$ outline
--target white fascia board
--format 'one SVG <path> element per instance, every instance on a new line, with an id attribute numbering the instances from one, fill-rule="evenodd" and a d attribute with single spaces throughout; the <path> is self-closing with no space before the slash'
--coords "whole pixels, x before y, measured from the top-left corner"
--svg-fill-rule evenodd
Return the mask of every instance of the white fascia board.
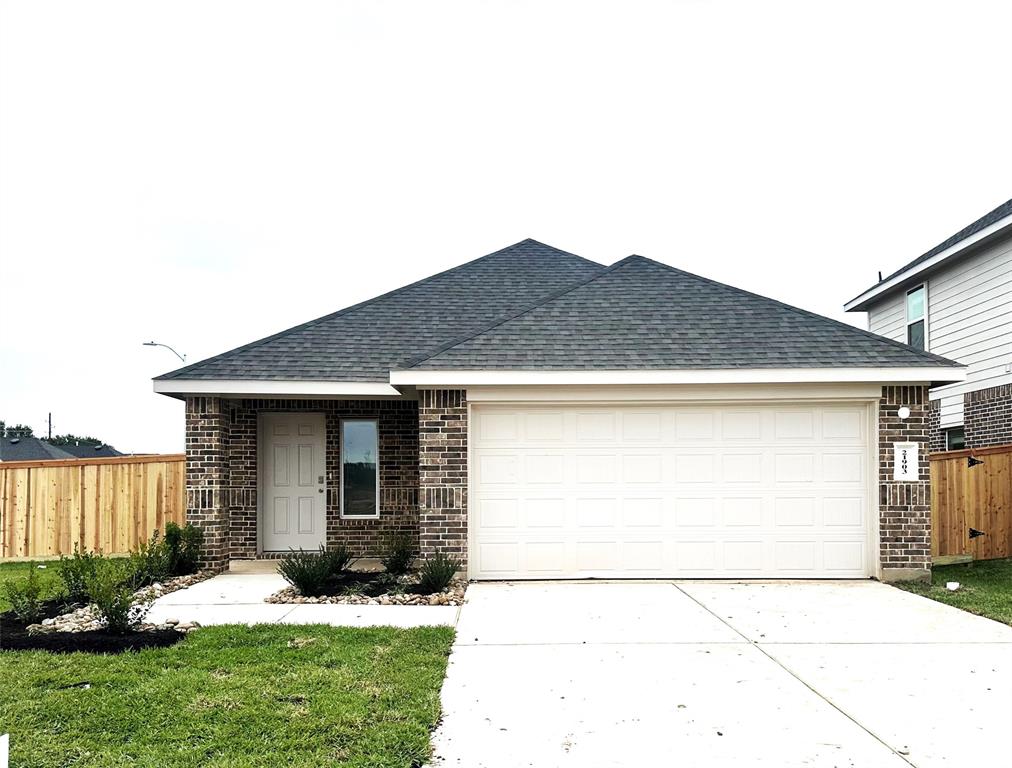
<path id="1" fill-rule="evenodd" d="M 554 370 L 550 371 L 498 370 L 414 370 L 392 371 L 390 375 L 391 384 L 424 387 L 448 386 L 452 387 L 494 385 L 516 386 L 521 385 L 626 385 L 649 384 L 701 384 L 855 382 L 910 383 L 917 382 L 934 383 L 963 381 L 967 375 L 965 367 L 932 366 L 928 367 L 879 368 L 809 368 L 765 369 L 651 370 Z"/>
<path id="2" fill-rule="evenodd" d="M 1012 225 L 1012 214 L 995 222 L 991 225 L 957 243 L 927 260 L 910 268 L 890 279 L 873 287 L 845 304 L 844 311 L 865 311 L 865 305 L 873 299 L 891 290 L 901 284 L 929 270 L 963 250 L 1011 225 Z"/>
<path id="3" fill-rule="evenodd" d="M 155 379 L 152 386 L 156 393 L 172 395 L 272 396 L 323 397 L 357 396 L 366 397 L 399 397 L 402 393 L 390 384 L 370 382 L 249 380 Z"/>

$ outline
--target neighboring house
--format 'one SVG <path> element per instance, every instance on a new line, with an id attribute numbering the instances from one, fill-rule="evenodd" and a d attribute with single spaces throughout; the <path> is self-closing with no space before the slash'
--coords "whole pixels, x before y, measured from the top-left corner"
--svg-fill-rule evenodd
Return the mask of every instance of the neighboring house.
<path id="1" fill-rule="evenodd" d="M 27 436 L 11 438 L 6 437 L 0 438 L 0 461 L 30 461 L 64 459 L 71 459 L 75 458 L 72 454 L 39 438 Z"/>
<path id="2" fill-rule="evenodd" d="M 404 531 L 417 539 L 421 557 L 444 551 L 462 559 L 474 580 L 589 577 L 924 578 L 930 569 L 930 514 L 926 447 L 929 386 L 962 380 L 964 367 L 944 358 L 639 256 L 629 257 L 607 267 L 529 239 L 444 273 L 156 378 L 154 391 L 185 400 L 188 519 L 204 528 L 207 566 L 222 567 L 232 558 L 270 557 L 293 549 L 345 543 L 361 554 L 375 553 L 388 533 Z"/>
<path id="3" fill-rule="evenodd" d="M 931 389 L 931 449 L 936 450 L 975 448 L 1012 443 L 1012 200 L 1008 201 L 881 281 L 845 305 L 847 311 L 867 311 L 869 331 L 967 364 L 966 380 Z"/>
<path id="4" fill-rule="evenodd" d="M 78 458 L 101 458 L 123 456 L 123 454 L 111 446 L 104 444 L 99 445 L 83 444 L 78 442 L 59 445 L 59 447 L 63 450 Z"/>

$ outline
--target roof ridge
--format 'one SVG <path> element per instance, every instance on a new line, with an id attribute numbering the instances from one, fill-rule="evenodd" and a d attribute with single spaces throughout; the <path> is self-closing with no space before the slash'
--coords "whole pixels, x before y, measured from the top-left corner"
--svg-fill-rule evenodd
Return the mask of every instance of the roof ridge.
<path id="1" fill-rule="evenodd" d="M 525 243 L 531 243 L 567 256 L 574 257 L 595 266 L 603 267 L 604 265 L 574 253 L 563 250 L 551 245 L 535 239 L 528 237 L 511 247 Z"/>
<path id="2" fill-rule="evenodd" d="M 233 354 L 251 349 L 293 332 L 308 328 L 340 316 L 348 314 L 439 278 L 473 265 L 478 262 L 501 254 L 529 242 L 549 248 L 559 253 L 577 258 L 599 267 L 605 266 L 590 260 L 529 238 L 525 239 L 479 257 L 355 304 L 288 328 L 270 335 L 170 371 L 154 378 L 158 380 L 174 378 L 209 362 Z"/>
<path id="3" fill-rule="evenodd" d="M 1012 213 L 1012 198 L 1010 198 L 951 235 L 889 275 L 883 278 L 845 303 L 849 303 L 855 301 L 866 293 L 891 280 L 948 249 L 958 245 L 970 237 L 1006 217 Z"/>
<path id="4" fill-rule="evenodd" d="M 966 367 L 962 364 L 935 354 L 871 332 L 829 317 L 759 294 L 725 283 L 674 267 L 663 262 L 634 254 L 626 259 L 637 259 L 660 266 L 668 270 L 738 293 L 766 301 L 793 312 L 811 318 L 831 323 L 877 341 L 884 342 L 907 351 L 912 351 L 922 356 L 947 364 L 962 367 Z"/>
<path id="5" fill-rule="evenodd" d="M 629 256 L 609 266 L 591 277 L 582 279 L 568 286 L 527 305 L 514 312 L 501 316 L 491 323 L 474 332 L 469 332 L 439 346 L 432 351 L 416 357 L 407 359 L 398 365 L 394 370 L 412 368 L 457 346 L 513 320 L 592 282 L 618 269 L 634 259 L 643 257 Z"/>

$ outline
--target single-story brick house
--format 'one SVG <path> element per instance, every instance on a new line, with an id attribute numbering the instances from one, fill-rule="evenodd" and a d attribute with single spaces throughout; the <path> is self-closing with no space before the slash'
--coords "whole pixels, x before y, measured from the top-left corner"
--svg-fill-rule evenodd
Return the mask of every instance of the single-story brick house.
<path id="1" fill-rule="evenodd" d="M 920 578 L 930 569 L 930 523 L 927 461 L 928 387 L 963 378 L 963 367 L 945 358 L 636 255 L 607 267 L 528 239 L 440 274 L 154 379 L 154 391 L 185 400 L 188 516 L 206 531 L 208 566 L 341 542 L 370 555 L 389 531 L 416 535 L 421 557 L 441 550 L 461 557 L 474 580 L 589 577 Z"/>

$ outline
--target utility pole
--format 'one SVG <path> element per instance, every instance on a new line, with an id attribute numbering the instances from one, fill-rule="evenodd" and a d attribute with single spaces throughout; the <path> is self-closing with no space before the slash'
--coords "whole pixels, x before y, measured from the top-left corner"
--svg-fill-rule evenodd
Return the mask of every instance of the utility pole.
<path id="1" fill-rule="evenodd" d="M 51 441 L 52 439 L 52 415 L 50 411 L 48 414 L 48 440 Z"/>

